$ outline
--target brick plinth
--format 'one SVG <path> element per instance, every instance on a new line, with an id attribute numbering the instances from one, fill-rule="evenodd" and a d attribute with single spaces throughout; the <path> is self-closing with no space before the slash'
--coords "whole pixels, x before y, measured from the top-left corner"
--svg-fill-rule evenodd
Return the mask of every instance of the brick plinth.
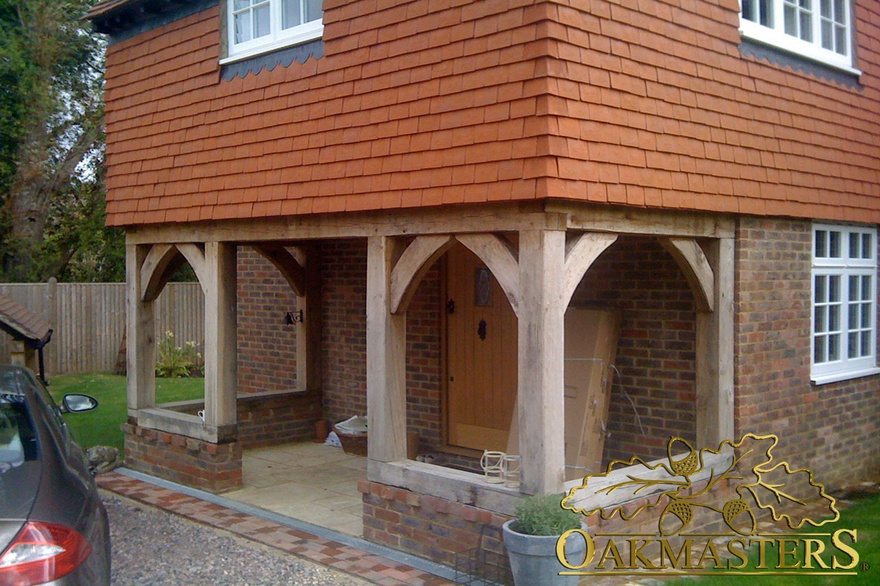
<path id="1" fill-rule="evenodd" d="M 241 446 L 238 441 L 221 444 L 215 444 L 179 435 L 141 427 L 134 423 L 122 424 L 122 429 L 125 436 L 125 463 L 129 468 L 181 484 L 217 493 L 238 488 L 242 486 Z"/>
<path id="2" fill-rule="evenodd" d="M 485 524 L 497 528 L 510 518 L 486 510 L 436 497 L 414 493 L 408 490 L 362 480 L 357 487 L 363 496 L 364 539 L 449 565 L 454 565 L 455 554 L 476 547 L 480 544 L 481 529 Z M 485 536 L 481 546 L 491 551 L 504 552 L 500 539 Z"/>

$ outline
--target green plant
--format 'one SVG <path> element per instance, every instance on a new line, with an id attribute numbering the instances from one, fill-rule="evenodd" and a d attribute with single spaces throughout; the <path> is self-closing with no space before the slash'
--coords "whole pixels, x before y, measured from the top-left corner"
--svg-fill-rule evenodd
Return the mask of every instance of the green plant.
<path id="1" fill-rule="evenodd" d="M 188 341 L 181 347 L 176 344 L 173 332 L 167 331 L 164 339 L 158 344 L 158 354 L 156 364 L 156 375 L 165 378 L 173 378 L 188 377 L 200 371 L 201 354 L 196 351 L 196 342 Z"/>
<path id="2" fill-rule="evenodd" d="M 522 499 L 515 508 L 516 522 L 512 524 L 512 528 L 519 533 L 541 536 L 551 536 L 560 535 L 570 529 L 576 529 L 580 527 L 581 515 L 570 510 L 562 508 L 561 504 L 562 496 L 553 494 L 528 496 Z"/>

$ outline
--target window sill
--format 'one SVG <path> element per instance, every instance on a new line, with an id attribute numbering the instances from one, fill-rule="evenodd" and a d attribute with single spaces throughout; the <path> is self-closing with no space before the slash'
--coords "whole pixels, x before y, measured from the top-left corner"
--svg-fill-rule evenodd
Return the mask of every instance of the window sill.
<path id="1" fill-rule="evenodd" d="M 255 57 L 264 54 L 292 47 L 321 39 L 323 35 L 323 24 L 315 27 L 311 27 L 302 33 L 286 37 L 272 42 L 260 44 L 236 51 L 227 57 L 220 59 L 220 66 L 224 65 L 234 63 Z"/>
<path id="2" fill-rule="evenodd" d="M 852 371 L 836 373 L 811 377 L 811 384 L 817 386 L 831 383 L 844 381 L 868 376 L 872 376 L 880 374 L 880 367 L 874 367 L 870 368 Z"/>
<path id="3" fill-rule="evenodd" d="M 743 39 L 764 45 L 798 58 L 812 62 L 820 66 L 831 68 L 852 76 L 860 76 L 863 72 L 852 67 L 851 58 L 840 55 L 812 44 L 743 19 L 740 28 L 740 32 Z"/>

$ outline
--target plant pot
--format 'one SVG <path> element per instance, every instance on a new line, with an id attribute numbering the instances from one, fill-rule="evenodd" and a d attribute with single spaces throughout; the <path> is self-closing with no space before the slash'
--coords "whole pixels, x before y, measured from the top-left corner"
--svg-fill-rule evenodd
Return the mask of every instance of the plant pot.
<path id="1" fill-rule="evenodd" d="M 519 533 L 510 527 L 516 520 L 506 521 L 502 526 L 503 540 L 507 549 L 515 586 L 576 585 L 580 576 L 560 576 L 558 572 L 569 570 L 558 561 L 556 554 L 556 544 L 559 536 L 538 536 Z M 565 548 L 566 556 L 570 563 L 579 564 L 584 558 L 586 547 L 584 539 L 578 535 L 573 535 L 568 538 Z"/>

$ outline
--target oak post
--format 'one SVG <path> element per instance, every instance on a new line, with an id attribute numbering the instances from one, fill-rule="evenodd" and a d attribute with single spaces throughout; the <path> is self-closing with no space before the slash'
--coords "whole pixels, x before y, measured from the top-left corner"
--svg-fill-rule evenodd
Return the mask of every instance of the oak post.
<path id="1" fill-rule="evenodd" d="M 522 493 L 533 494 L 562 492 L 564 480 L 564 318 L 563 292 L 565 249 L 565 232 L 560 230 L 526 230 L 520 232 L 520 247 L 519 256 L 520 310 L 518 314 L 518 400 L 519 448 L 522 459 Z"/>
<path id="2" fill-rule="evenodd" d="M 371 460 L 388 462 L 406 459 L 406 401 L 405 378 L 405 343 L 406 323 L 405 312 L 392 315 L 390 303 L 390 288 L 394 242 L 392 238 L 371 235 L 368 239 L 367 275 L 367 408 L 369 420 L 368 455 Z"/>
<path id="3" fill-rule="evenodd" d="M 236 424 L 237 357 L 236 260 L 236 248 L 234 244 L 207 242 L 205 246 L 205 281 L 202 285 L 205 295 L 205 421 L 209 430 Z"/>
<path id="4" fill-rule="evenodd" d="M 714 298 L 712 311 L 698 311 L 696 321 L 697 365 L 696 369 L 697 441 L 699 446 L 714 447 L 724 440 L 734 440 L 734 379 L 733 372 L 734 350 L 734 240 L 730 238 L 714 239 L 708 248 L 707 257 L 714 271 Z"/>
<path id="5" fill-rule="evenodd" d="M 151 249 L 150 245 L 126 244 L 126 301 L 127 343 L 128 349 L 126 353 L 127 369 L 127 392 L 128 414 L 135 417 L 139 409 L 151 408 L 155 406 L 155 376 L 156 356 L 155 315 L 153 299 L 146 300 L 142 299 L 143 283 L 142 267 Z"/>

